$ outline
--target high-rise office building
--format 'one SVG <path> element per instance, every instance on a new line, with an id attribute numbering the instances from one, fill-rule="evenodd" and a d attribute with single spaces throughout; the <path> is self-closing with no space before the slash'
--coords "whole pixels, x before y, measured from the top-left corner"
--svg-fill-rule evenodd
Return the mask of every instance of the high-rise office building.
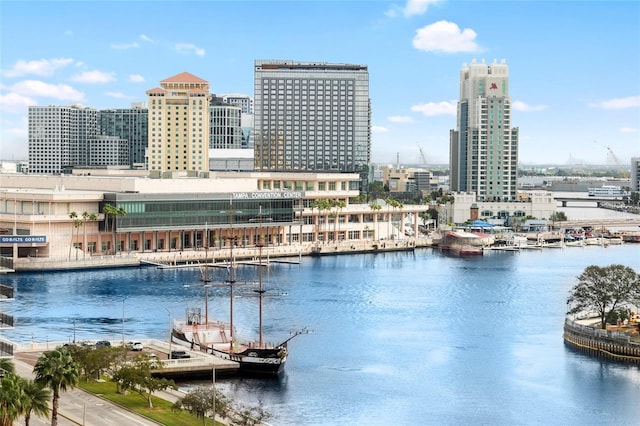
<path id="1" fill-rule="evenodd" d="M 473 60 L 470 66 L 464 64 L 460 73 L 459 100 L 457 110 L 457 128 L 450 131 L 450 187 L 452 191 L 463 192 L 476 192 L 478 201 L 516 201 L 518 154 L 518 128 L 511 127 L 511 115 L 512 105 L 509 93 L 509 71 L 505 59 L 498 64 L 496 60 L 490 65 Z"/>
<path id="2" fill-rule="evenodd" d="M 160 82 L 161 87 L 148 90 L 149 127 L 148 134 L 148 169 L 162 171 L 208 171 L 209 163 L 208 153 L 209 141 L 209 100 L 211 96 L 209 92 L 210 86 L 208 82 L 187 72 L 183 72 Z"/>
<path id="3" fill-rule="evenodd" d="M 239 94 L 226 94 L 221 96 L 226 103 L 237 106 L 241 108 L 241 118 L 242 140 L 242 148 L 253 148 L 254 144 L 253 140 L 254 110 L 254 102 L 253 98 L 247 95 Z"/>
<path id="4" fill-rule="evenodd" d="M 640 157 L 632 157 L 631 160 L 631 188 L 630 186 L 631 191 L 640 192 Z"/>
<path id="5" fill-rule="evenodd" d="M 95 140 L 98 133 L 98 110 L 77 104 L 68 106 L 29 106 L 28 112 L 29 173 L 38 174 L 59 174 L 77 166 L 85 166 L 89 164 L 90 143 Z"/>
<path id="6" fill-rule="evenodd" d="M 254 103 L 253 98 L 247 95 L 239 94 L 226 94 L 221 96 L 224 102 L 233 105 L 240 107 L 243 114 L 253 114 Z"/>
<path id="7" fill-rule="evenodd" d="M 98 118 L 99 135 L 110 136 L 116 136 L 128 141 L 128 157 L 125 163 L 132 168 L 145 168 L 146 158 L 145 159 L 148 140 L 148 110 L 143 102 L 141 103 L 132 103 L 131 108 L 119 109 L 108 109 L 99 111 Z M 123 150 L 119 150 L 120 155 Z"/>
<path id="8" fill-rule="evenodd" d="M 224 101 L 222 97 L 211 96 L 209 107 L 209 121 L 210 133 L 209 148 L 214 149 L 242 149 L 241 109 L 239 106 L 230 104 Z"/>
<path id="9" fill-rule="evenodd" d="M 317 62 L 299 62 L 284 60 L 256 60 L 254 79 L 254 144 L 256 169 L 268 171 L 329 171 L 361 173 L 365 186 L 370 160 L 371 134 L 371 116 L 368 67 L 364 65 L 336 64 Z"/>

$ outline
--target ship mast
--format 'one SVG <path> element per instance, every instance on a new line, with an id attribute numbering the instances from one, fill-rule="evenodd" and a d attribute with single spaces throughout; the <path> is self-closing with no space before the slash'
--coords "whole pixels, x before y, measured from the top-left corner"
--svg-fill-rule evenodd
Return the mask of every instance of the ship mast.
<path id="1" fill-rule="evenodd" d="M 228 278 L 228 282 L 230 290 L 230 352 L 233 353 L 234 349 L 233 345 L 234 341 L 233 313 L 233 286 L 235 282 L 235 277 L 233 259 L 233 247 L 234 243 L 233 226 L 233 216 L 232 199 L 230 199 L 229 210 L 229 215 L 230 235 L 231 233 L 230 242 L 230 256 L 228 268 L 229 277 Z"/>
<path id="2" fill-rule="evenodd" d="M 259 216 L 259 226 L 258 243 L 257 243 L 259 250 L 259 261 L 258 268 L 259 286 L 258 290 L 254 290 L 259 296 L 259 347 L 262 348 L 263 346 L 263 295 L 265 291 L 263 287 L 262 272 L 262 250 L 263 246 L 262 239 L 262 216 L 261 207 L 260 205 Z"/>

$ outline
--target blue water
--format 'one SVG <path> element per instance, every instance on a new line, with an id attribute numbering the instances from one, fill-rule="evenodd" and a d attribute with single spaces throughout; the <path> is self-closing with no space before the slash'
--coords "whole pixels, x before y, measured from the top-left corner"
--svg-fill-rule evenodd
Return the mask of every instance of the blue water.
<path id="1" fill-rule="evenodd" d="M 429 248 L 410 253 L 391 253 L 302 259 L 301 265 L 272 264 L 263 279 L 272 296 L 264 301 L 265 337 L 278 342 L 304 326 L 313 331 L 290 342 L 290 354 L 285 374 L 278 380 L 235 379 L 219 381 L 216 385 L 228 395 L 250 405 L 260 405 L 275 416 L 269 421 L 275 425 L 515 425 L 640 424 L 640 367 L 605 362 L 571 350 L 563 344 L 562 333 L 567 295 L 585 266 L 619 263 L 640 271 L 640 244 L 515 252 L 492 252 L 481 257 L 465 258 L 449 257 Z M 136 268 L 87 272 L 8 275 L 0 279 L 17 287 L 16 300 L 0 307 L 17 318 L 16 330 L 3 332 L 4 337 L 21 341 L 72 340 L 75 331 L 76 339 L 122 339 L 123 307 L 126 341 L 134 337 L 167 339 L 170 317 L 182 317 L 187 306 L 203 306 L 203 290 L 192 285 L 198 283 L 196 271 Z M 233 320 L 245 337 L 257 336 L 258 309 L 251 284 L 237 286 Z M 225 288 L 211 288 L 210 292 L 210 316 L 226 318 L 229 311 Z M 244 266 L 238 269 L 239 282 L 253 282 L 256 278 L 255 267 Z"/>

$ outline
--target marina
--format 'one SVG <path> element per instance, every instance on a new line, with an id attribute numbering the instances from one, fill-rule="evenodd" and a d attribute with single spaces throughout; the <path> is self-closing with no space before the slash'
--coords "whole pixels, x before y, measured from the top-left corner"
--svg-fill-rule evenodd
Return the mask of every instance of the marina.
<path id="1" fill-rule="evenodd" d="M 495 251 L 472 257 L 451 257 L 427 247 L 412 251 L 342 256 L 303 257 L 300 264 L 273 263 L 262 270 L 276 297 L 265 300 L 264 312 L 267 335 L 276 340 L 285 339 L 302 326 L 311 332 L 292 341 L 285 371 L 278 379 L 222 378 L 215 385 L 227 395 L 248 405 L 259 405 L 275 415 L 271 424 L 415 424 L 415 418 L 426 418 L 445 424 L 488 422 L 495 424 L 591 424 L 594 409 L 602 423 L 633 423 L 638 413 L 627 397 L 635 394 L 640 377 L 637 367 L 611 364 L 564 346 L 562 337 L 567 295 L 577 276 L 587 265 L 621 263 L 639 270 L 638 244 L 626 244 L 604 248 L 600 246 L 546 250 Z M 3 281 L 16 288 L 15 301 L 3 304 L 3 311 L 16 316 L 15 328 L 2 331 L 2 337 L 26 346 L 78 340 L 142 341 L 147 348 L 147 339 L 160 340 L 168 351 L 169 323 L 182 316 L 186 306 L 202 306 L 201 284 L 193 269 L 162 269 L 151 266 L 90 271 L 90 275 L 71 272 L 5 274 Z M 250 286 L 238 285 L 234 307 L 240 334 L 257 339 L 257 305 Z M 224 288 L 211 288 L 210 313 L 219 319 L 228 316 L 228 301 Z M 255 265 L 238 266 L 238 283 L 255 282 Z M 180 388 L 186 390 L 206 382 L 206 378 L 181 380 Z M 213 279 L 225 271 L 216 268 Z"/>

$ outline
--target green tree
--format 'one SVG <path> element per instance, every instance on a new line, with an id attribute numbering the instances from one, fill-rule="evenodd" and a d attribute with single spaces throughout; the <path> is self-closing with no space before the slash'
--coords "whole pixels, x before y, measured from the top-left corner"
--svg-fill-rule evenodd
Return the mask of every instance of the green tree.
<path id="1" fill-rule="evenodd" d="M 24 379 L 14 374 L 5 374 L 0 381 L 0 426 L 12 426 L 15 420 L 24 413 L 24 404 L 25 400 L 24 395 Z"/>
<path id="2" fill-rule="evenodd" d="M 133 390 L 147 397 L 148 408 L 153 408 L 152 400 L 151 398 L 154 392 L 160 391 L 168 388 L 177 389 L 174 381 L 163 378 L 157 378 L 152 376 L 152 370 L 159 368 L 159 361 L 151 358 L 148 354 L 138 354 L 130 363 L 125 365 L 114 374 L 112 378 L 113 381 L 119 382 L 122 390 Z"/>
<path id="3" fill-rule="evenodd" d="M 39 417 L 47 417 L 49 414 L 49 409 L 48 402 L 51 397 L 51 392 L 40 384 L 32 380 L 24 380 L 23 385 L 23 408 L 25 419 L 25 426 L 29 426 L 31 415 L 32 413 Z"/>
<path id="4" fill-rule="evenodd" d="M 83 258 L 86 254 L 87 250 L 87 242 L 86 223 L 89 221 L 96 221 L 97 219 L 97 215 L 93 213 L 89 214 L 86 210 L 82 214 L 83 230 Z"/>
<path id="5" fill-rule="evenodd" d="M 51 426 L 57 426 L 57 418 L 59 403 L 60 393 L 77 386 L 79 379 L 79 371 L 77 363 L 74 361 L 70 353 L 64 348 L 57 348 L 53 350 L 45 352 L 39 357 L 33 369 L 36 383 L 49 387 L 52 392 L 52 399 Z"/>
<path id="6" fill-rule="evenodd" d="M 640 276 L 632 269 L 616 263 L 605 267 L 589 266 L 577 277 L 579 281 L 572 289 L 567 301 L 569 314 L 577 314 L 589 312 L 596 312 L 600 319 L 601 329 L 606 329 L 606 321 L 611 312 L 638 301 L 638 296 L 640 292 Z"/>
<path id="7" fill-rule="evenodd" d="M 553 222 L 562 221 L 567 221 L 568 219 L 565 213 L 561 211 L 556 211 L 550 216 L 550 220 L 555 221 Z"/>
<path id="8" fill-rule="evenodd" d="M 207 415 L 213 415 L 212 408 L 215 400 L 215 415 L 225 418 L 229 416 L 231 404 L 227 397 L 216 389 L 214 394 L 214 387 L 201 386 L 189 392 L 183 397 L 178 399 L 174 404 L 172 410 L 185 410 L 194 415 L 205 424 Z"/>
<path id="9" fill-rule="evenodd" d="M 379 226 L 378 213 L 382 208 L 382 207 L 378 202 L 374 201 L 373 200 L 369 206 L 371 210 L 375 212 L 376 218 L 375 223 L 376 221 L 377 226 L 376 233 L 376 239 L 379 239 Z"/>
<path id="10" fill-rule="evenodd" d="M 75 226 L 76 221 L 78 217 L 76 212 L 74 211 L 72 211 L 69 215 L 70 218 L 74 221 L 73 224 Z M 72 228 L 71 235 L 71 239 L 70 243 L 68 259 L 70 260 L 71 252 L 73 245 L 73 230 Z"/>
<path id="11" fill-rule="evenodd" d="M 2 375 L 9 373 L 13 373 L 15 372 L 15 368 L 14 364 L 12 360 L 8 358 L 0 358 L 0 373 L 2 373 Z"/>
<path id="12" fill-rule="evenodd" d="M 117 254 L 116 239 L 116 221 L 117 217 L 122 216 L 126 216 L 126 210 L 121 207 L 116 207 L 108 203 L 103 206 L 103 213 L 105 216 L 105 227 L 108 232 L 108 228 L 109 220 L 110 219 L 111 225 L 112 239 L 113 247 L 112 249 L 114 254 Z"/>

